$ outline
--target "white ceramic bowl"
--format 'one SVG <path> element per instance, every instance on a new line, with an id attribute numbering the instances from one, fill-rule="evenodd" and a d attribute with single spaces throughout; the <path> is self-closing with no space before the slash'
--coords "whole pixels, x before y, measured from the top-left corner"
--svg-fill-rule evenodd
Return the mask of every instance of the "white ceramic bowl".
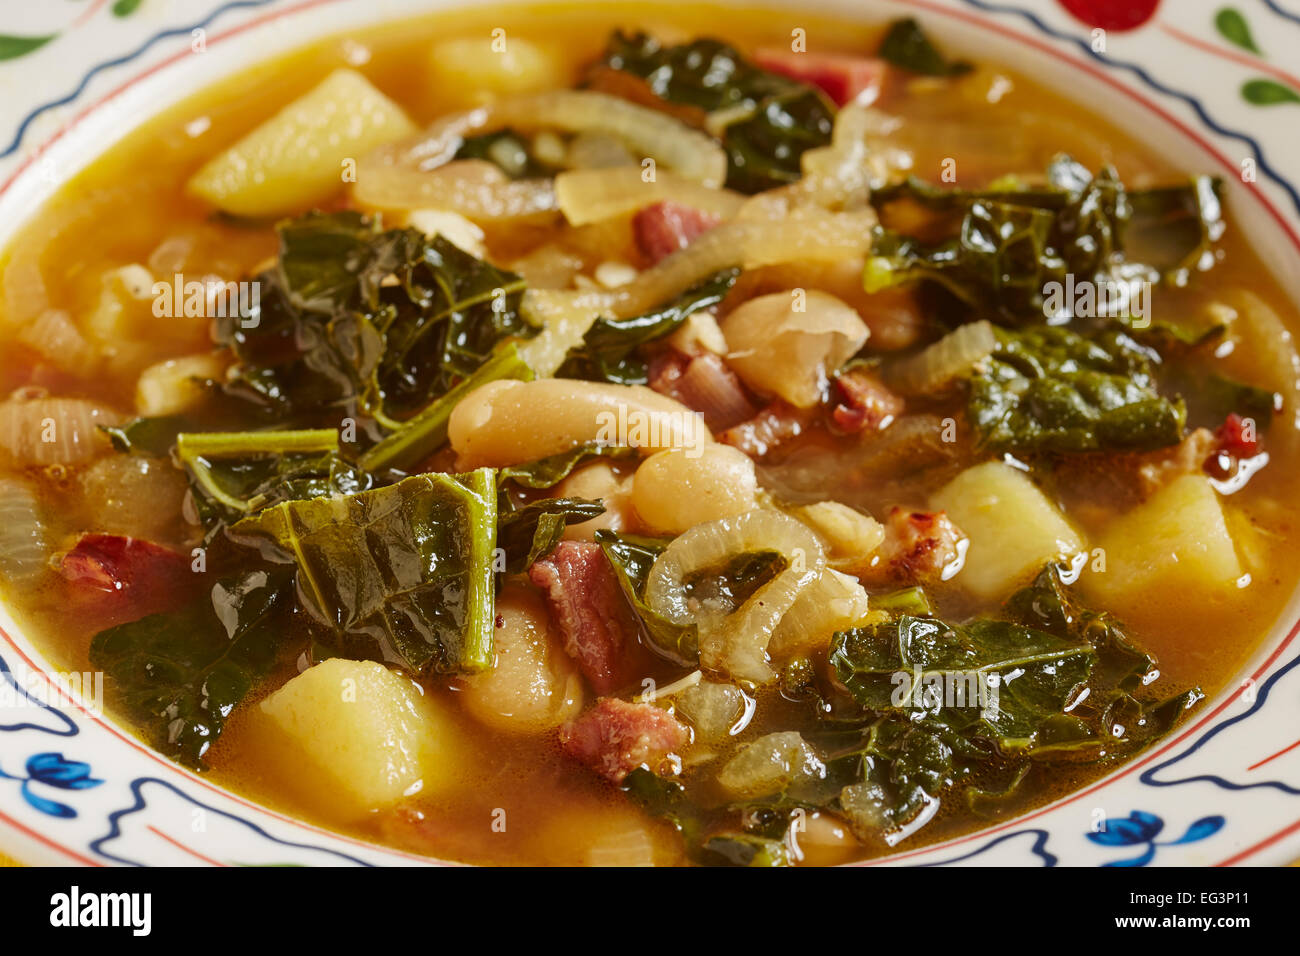
<path id="1" fill-rule="evenodd" d="M 1015 66 L 1098 110 L 1190 169 L 1215 171 L 1229 182 L 1229 203 L 1264 260 L 1300 302 L 1300 15 L 1270 0 L 1165 0 L 1140 27 L 1100 34 L 1066 10 L 1089 8 L 1088 0 L 822 0 L 802 3 L 877 22 L 913 14 L 943 43 Z M 268 56 L 348 28 L 455 5 L 444 0 L 147 0 L 87 0 L 82 3 L 12 4 L 0 12 L 0 245 L 70 176 L 159 109 Z M 1099 782 L 1029 814 L 942 844 L 902 853 L 876 864 L 1181 865 L 1283 863 L 1300 855 L 1300 595 L 1296 596 L 1232 687 L 1204 704 L 1179 731 Z M 353 840 L 261 808 L 156 755 L 93 707 L 93 694 L 69 695 L 54 689 L 41 651 L 0 606 L 0 850 L 25 862 L 59 864 L 399 864 L 429 861 Z M 1230 1 L 1236 17 L 1219 14 Z"/>

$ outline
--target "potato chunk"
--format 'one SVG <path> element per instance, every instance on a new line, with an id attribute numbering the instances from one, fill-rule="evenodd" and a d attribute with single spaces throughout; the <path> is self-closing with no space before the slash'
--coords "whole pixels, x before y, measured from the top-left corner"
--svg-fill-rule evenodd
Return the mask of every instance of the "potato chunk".
<path id="1" fill-rule="evenodd" d="M 1076 554 L 1085 548 L 1084 540 L 1040 489 L 1022 472 L 1002 462 L 988 462 L 965 470 L 931 497 L 930 507 L 944 510 L 970 540 L 963 567 L 954 580 L 979 598 L 1002 598 L 1017 586 L 1026 583 L 1043 564 Z"/>
<path id="2" fill-rule="evenodd" d="M 377 663 L 329 659 L 295 677 L 261 703 L 254 718 L 267 770 L 301 799 L 335 820 L 355 819 L 371 811 L 394 804 L 406 795 L 446 788 L 457 773 L 452 742 L 458 738 L 450 717 L 441 712 L 436 702 L 423 697 L 413 684 Z"/>
<path id="3" fill-rule="evenodd" d="M 1097 561 L 1089 562 L 1094 567 L 1083 579 L 1086 586 L 1104 601 L 1122 607 L 1139 602 L 1156 590 L 1165 595 L 1184 595 L 1190 600 L 1207 593 L 1230 591 L 1243 573 L 1217 494 L 1203 475 L 1187 474 L 1166 486 L 1149 500 L 1115 519 L 1103 532 L 1098 542 L 1104 562 L 1104 572 Z"/>
<path id="4" fill-rule="evenodd" d="M 417 129 L 402 109 L 373 87 L 359 72 L 341 68 L 203 166 L 189 181 L 187 189 L 226 212 L 248 217 L 268 217 L 291 213 L 327 199 L 342 188 L 345 159 L 355 160 L 374 147 L 411 135 Z"/>

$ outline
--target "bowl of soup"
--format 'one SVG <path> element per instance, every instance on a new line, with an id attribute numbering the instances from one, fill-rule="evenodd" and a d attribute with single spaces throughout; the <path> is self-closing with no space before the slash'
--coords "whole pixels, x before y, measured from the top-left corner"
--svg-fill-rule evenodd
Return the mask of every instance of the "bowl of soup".
<path id="1" fill-rule="evenodd" d="M 334 3 L 93 10 L 66 25 L 17 24 L 1 73 L 43 77 L 3 117 L 13 140 L 0 165 L 0 849 L 27 863 L 803 866 L 869 864 L 1137 865 L 1287 862 L 1300 852 L 1294 832 L 1296 680 L 1297 239 L 1296 86 L 1250 37 L 1300 28 L 1272 6 L 1186 4 L 1176 21 L 1157 5 L 1047 4 L 1035 15 L 968 4 L 820 3 L 807 8 L 614 3 Z"/>

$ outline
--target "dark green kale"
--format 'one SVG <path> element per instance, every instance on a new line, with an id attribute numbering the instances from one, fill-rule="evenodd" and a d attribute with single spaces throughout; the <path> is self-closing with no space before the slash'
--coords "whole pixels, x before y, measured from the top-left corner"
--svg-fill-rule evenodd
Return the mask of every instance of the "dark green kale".
<path id="1" fill-rule="evenodd" d="M 493 559 L 496 542 L 497 494 L 493 471 L 483 469 L 466 475 L 423 474 L 407 478 L 393 485 L 350 495 L 283 503 L 237 522 L 229 531 L 234 539 L 295 567 L 296 591 L 311 622 L 316 641 L 352 656 L 399 663 L 411 673 L 476 671 L 491 667 L 494 595 Z"/>
<path id="2" fill-rule="evenodd" d="M 929 39 L 915 19 L 905 18 L 892 23 L 876 55 L 893 65 L 921 75 L 945 77 L 961 75 L 974 69 L 969 62 L 948 60 Z"/>
<path id="3" fill-rule="evenodd" d="M 1019 453 L 1147 450 L 1176 444 L 1182 436 L 1187 414 L 1182 399 L 1170 400 L 1156 391 L 1153 354 L 1120 330 L 1104 331 L 1090 339 L 1063 327 L 1042 326 L 1017 330 L 997 329 L 998 347 L 972 374 L 968 412 L 982 446 L 994 451 Z"/>
<path id="4" fill-rule="evenodd" d="M 473 159 L 491 162 L 513 179 L 550 177 L 555 175 L 560 169 L 536 158 L 527 139 L 511 128 L 465 138 L 453 157 L 458 160 Z"/>
<path id="5" fill-rule="evenodd" d="M 180 611 L 156 614 L 105 630 L 93 638 L 89 653 L 91 665 L 105 673 L 121 707 L 141 726 L 157 750 L 196 769 L 202 769 L 204 755 L 220 735 L 231 712 L 269 672 L 285 651 L 296 614 L 293 575 L 288 567 L 268 566 L 244 571 L 218 581 L 209 594 Z"/>
<path id="6" fill-rule="evenodd" d="M 578 466 L 597 458 L 604 458 L 616 460 L 634 458 L 640 454 L 635 447 L 594 443 L 587 443 L 566 451 L 532 462 L 498 469 L 498 483 L 510 481 L 522 487 L 535 490 L 547 489 L 553 487 L 569 476 Z"/>
<path id="7" fill-rule="evenodd" d="M 218 319 L 216 332 L 217 344 L 230 346 L 239 361 L 227 391 L 251 399 L 276 420 L 299 420 L 342 412 L 367 415 L 391 430 L 484 365 L 503 342 L 536 334 L 519 310 L 524 280 L 477 259 L 440 237 L 429 238 L 413 228 L 382 231 L 378 220 L 352 211 L 327 215 L 314 213 L 280 224 L 280 253 L 278 266 L 259 277 L 260 307 L 252 316 Z"/>
<path id="8" fill-rule="evenodd" d="M 749 194 L 794 182 L 801 177 L 800 158 L 807 149 L 829 145 L 836 110 L 819 89 L 749 63 L 736 49 L 718 40 L 703 38 L 681 45 L 665 47 L 648 34 L 614 32 L 600 64 L 644 80 L 655 95 L 671 103 L 699 109 L 710 117 L 709 129 L 719 135 L 730 160 L 726 186 Z"/>
<path id="9" fill-rule="evenodd" d="M 715 306 L 723 300 L 738 278 L 740 269 L 726 269 L 697 284 L 666 305 L 640 316 L 626 319 L 598 318 L 584 335 L 582 344 L 571 349 L 557 372 L 557 377 L 611 382 L 628 385 L 649 383 L 647 362 L 637 351 L 642 346 L 665 337 L 681 326 L 692 313 Z"/>
<path id="10" fill-rule="evenodd" d="M 1105 167 L 1095 175 L 1067 156 L 1058 156 L 1049 166 L 1043 187 L 979 190 L 945 189 L 912 179 L 877 192 L 872 201 L 879 208 L 905 198 L 948 216 L 951 226 L 939 240 L 922 239 L 879 228 L 863 281 L 870 292 L 917 280 L 940 283 L 974 317 L 1014 326 L 1064 322 L 1075 316 L 1074 301 L 1060 291 L 1068 288 L 1093 289 L 1096 317 L 1142 329 L 1146 318 L 1133 314 L 1132 292 L 1139 284 L 1162 280 L 1174 285 L 1185 285 L 1192 271 L 1208 269 L 1216 260 L 1214 244 L 1224 232 L 1217 179 L 1196 176 L 1185 184 L 1135 192 L 1126 191 L 1113 168 Z M 1099 288 L 1115 298 L 1106 316 L 1095 302 Z"/>
<path id="11" fill-rule="evenodd" d="M 605 507 L 598 501 L 575 498 L 543 498 L 518 506 L 511 506 L 511 498 L 502 495 L 503 502 L 498 511 L 497 545 L 505 554 L 505 572 L 511 574 L 524 572 L 535 562 L 549 555 L 560 541 L 567 525 L 588 521 L 604 513 Z"/>
<path id="12" fill-rule="evenodd" d="M 338 433 L 330 429 L 283 431 L 213 432 L 181 432 L 175 438 L 176 458 L 187 471 L 199 519 L 209 531 L 286 501 L 356 493 L 370 488 L 374 482 L 365 471 L 341 458 Z"/>

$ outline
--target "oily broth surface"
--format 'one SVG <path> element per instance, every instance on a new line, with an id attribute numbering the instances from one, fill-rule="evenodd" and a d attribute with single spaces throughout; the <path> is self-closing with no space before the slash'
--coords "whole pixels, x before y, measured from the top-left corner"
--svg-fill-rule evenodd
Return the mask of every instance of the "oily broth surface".
<path id="1" fill-rule="evenodd" d="M 881 28 L 798 14 L 797 18 L 767 11 L 746 17 L 702 7 L 666 14 L 649 6 L 604 4 L 473 10 L 332 38 L 241 74 L 165 113 L 115 147 L 67 186 L 23 231 L 10 249 L 37 250 L 51 305 L 79 315 L 96 306 L 102 272 L 129 262 L 143 262 L 165 237 L 188 235 L 197 245 L 186 272 L 244 276 L 275 252 L 270 226 L 252 227 L 212 216 L 182 191 L 183 183 L 202 163 L 339 66 L 357 67 L 422 123 L 463 104 L 463 91 L 438 89 L 423 81 L 431 41 L 451 35 L 483 36 L 496 26 L 561 51 L 574 70 L 598 53 L 613 26 L 644 28 L 672 40 L 713 33 L 744 47 L 786 43 L 793 25 L 805 28 L 813 49 L 873 50 Z M 210 755 L 213 779 L 283 812 L 406 850 L 478 863 L 582 863 L 591 838 L 629 827 L 641 817 L 611 787 L 561 759 L 554 736 L 518 737 L 487 729 L 459 714 L 458 723 L 472 758 L 459 791 L 448 799 L 415 799 L 423 820 L 389 814 L 347 823 L 285 800 L 259 763 L 259 745 L 242 715 L 253 703 L 236 712 Z M 1062 148 L 1091 167 L 1113 161 L 1126 183 L 1143 184 L 1179 170 L 1078 107 L 1042 90 L 1018 74 L 985 64 L 953 94 L 926 80 L 888 91 L 885 108 L 905 115 L 897 139 L 914 152 L 916 174 L 936 180 L 946 158 L 956 158 L 959 184 L 975 187 L 1011 169 L 1040 170 Z M 1160 660 L 1166 694 L 1197 683 L 1211 693 L 1227 683 L 1277 616 L 1295 584 L 1296 499 L 1292 469 L 1279 460 L 1228 501 L 1260 529 L 1261 567 L 1253 568 L 1251 585 L 1220 606 L 1184 607 L 1154 593 L 1144 610 L 1126 617 L 1134 633 Z M 0 352 L 0 390 L 36 381 L 54 394 L 87 395 L 129 411 L 138 368 L 160 359 L 192 352 L 207 330 L 202 323 L 125 361 L 118 371 L 84 382 L 55 371 L 27 349 L 7 342 Z M 106 624 L 68 613 L 57 577 L 12 600 L 54 665 L 84 671 L 90 638 Z M 1292 309 L 1231 223 L 1220 266 L 1196 282 L 1196 300 L 1235 288 L 1251 288 L 1294 325 Z M 1111 765 L 1035 768 L 998 820 L 1063 795 L 1110 770 Z M 970 814 L 958 794 L 903 849 L 911 849 L 990 822 Z M 45 480 L 41 489 L 49 513 L 67 518 L 55 531 L 70 538 L 86 528 L 75 519 L 76 481 Z M 795 707 L 766 691 L 745 737 L 800 725 Z M 680 848 L 666 824 L 645 820 L 659 863 L 679 862 Z M 924 490 L 902 485 L 894 500 L 864 497 L 873 510 L 917 502 Z M 941 610 L 981 611 L 954 592 L 935 592 Z M 295 673 L 288 665 L 261 689 L 261 697 Z M 425 692 L 454 698 L 456 691 L 431 681 Z M 864 856 L 889 852 L 883 845 L 864 848 Z M 1058 497 L 1073 502 L 1070 488 L 1057 488 Z M 182 540 L 186 531 L 178 515 L 174 534 Z M 0 314 L 0 337 L 13 335 Z M 1241 356 L 1242 372 L 1250 372 L 1251 356 Z M 505 832 L 492 826 L 504 810 Z M 500 249 L 510 237 L 490 237 Z"/>

